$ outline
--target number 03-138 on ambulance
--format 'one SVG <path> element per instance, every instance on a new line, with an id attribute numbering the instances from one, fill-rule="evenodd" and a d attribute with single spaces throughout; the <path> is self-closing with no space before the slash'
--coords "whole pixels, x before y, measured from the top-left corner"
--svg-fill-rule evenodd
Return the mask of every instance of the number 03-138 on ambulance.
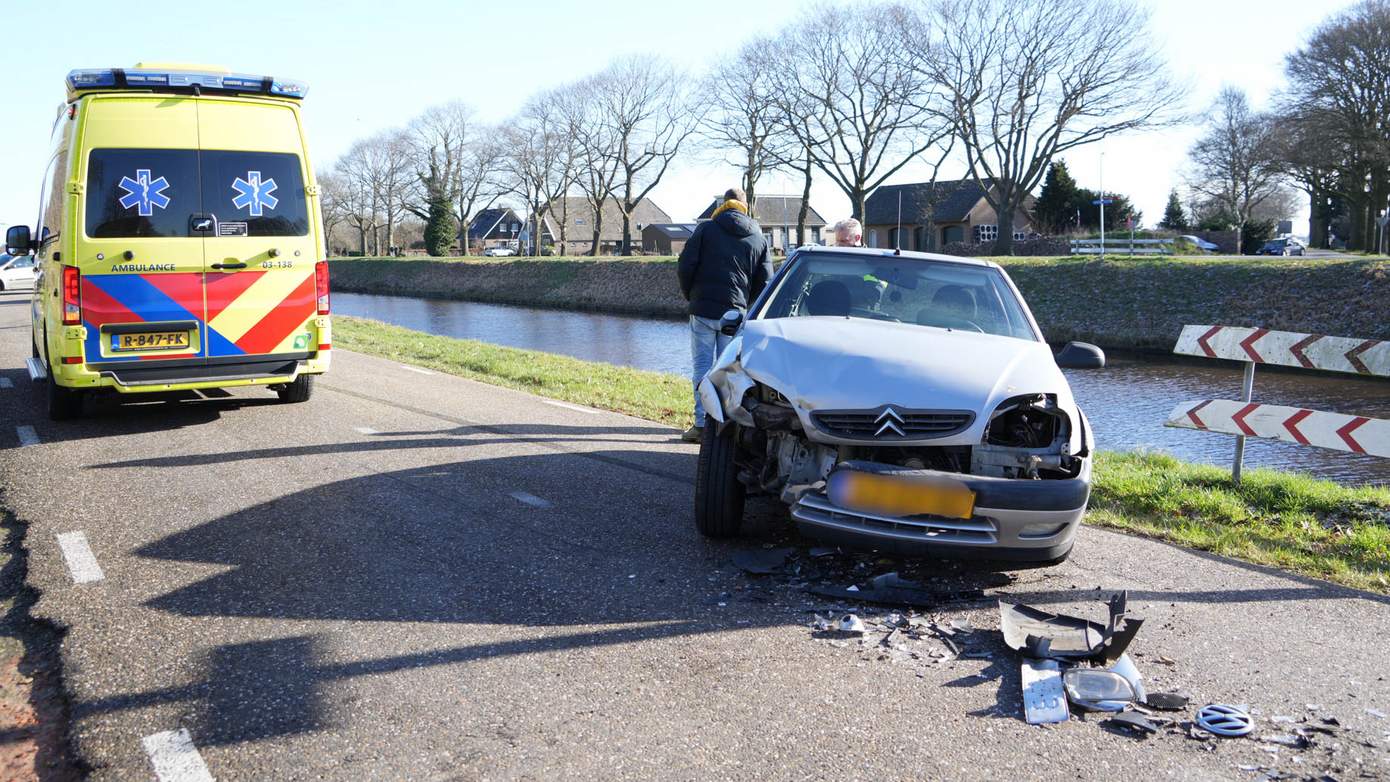
<path id="1" fill-rule="evenodd" d="M 11 226 L 5 240 L 9 254 L 36 256 L 31 375 L 46 382 L 50 417 L 62 419 L 81 415 L 84 395 L 100 390 L 135 393 L 266 385 L 288 403 L 308 400 L 314 376 L 328 370 L 330 345 L 329 284 L 318 193 L 306 149 L 298 107 L 307 89 L 300 83 L 200 66 L 141 64 L 129 69 L 75 70 L 67 76 L 67 99 L 56 116 L 36 227 Z"/>

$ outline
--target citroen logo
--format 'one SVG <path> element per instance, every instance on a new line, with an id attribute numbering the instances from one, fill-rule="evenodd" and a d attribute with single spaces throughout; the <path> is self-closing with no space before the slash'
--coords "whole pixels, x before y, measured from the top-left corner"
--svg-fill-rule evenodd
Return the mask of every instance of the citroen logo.
<path id="1" fill-rule="evenodd" d="M 880 437 L 889 432 L 901 437 L 906 437 L 903 427 L 904 422 L 901 416 L 893 406 L 886 406 L 874 422 L 879 426 L 874 437 Z"/>

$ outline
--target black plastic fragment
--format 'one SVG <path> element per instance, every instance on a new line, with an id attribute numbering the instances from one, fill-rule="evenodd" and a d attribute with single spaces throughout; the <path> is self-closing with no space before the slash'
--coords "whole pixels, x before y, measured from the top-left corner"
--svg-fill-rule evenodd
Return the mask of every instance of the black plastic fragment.
<path id="1" fill-rule="evenodd" d="M 1137 711 L 1127 711 L 1115 715 L 1102 722 L 1102 725 L 1122 730 L 1139 735 L 1153 734 L 1158 732 L 1158 726 Z"/>
<path id="2" fill-rule="evenodd" d="M 776 548 L 770 549 L 759 548 L 738 550 L 732 553 L 731 558 L 734 564 L 745 572 L 755 575 L 768 575 L 781 572 L 793 552 L 792 548 Z"/>
<path id="3" fill-rule="evenodd" d="M 1001 629 L 1008 646 L 1031 657 L 1071 660 L 1087 659 L 1112 663 L 1117 660 L 1133 640 L 1143 620 L 1126 614 L 1127 592 L 1119 592 L 1107 601 L 1109 616 L 1105 624 L 1063 614 L 1056 614 L 1024 605 L 1000 601 Z"/>
<path id="4" fill-rule="evenodd" d="M 1160 710 L 1169 711 L 1179 711 L 1185 709 L 1190 701 L 1188 697 L 1175 693 L 1148 693 L 1144 701 L 1144 705 Z"/>

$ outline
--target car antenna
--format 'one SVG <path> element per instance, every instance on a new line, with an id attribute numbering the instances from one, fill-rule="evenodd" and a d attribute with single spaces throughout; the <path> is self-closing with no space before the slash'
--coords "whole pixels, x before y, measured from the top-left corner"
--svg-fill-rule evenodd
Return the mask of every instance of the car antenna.
<path id="1" fill-rule="evenodd" d="M 901 256 L 901 210 L 902 192 L 900 188 L 897 195 L 897 223 L 895 231 L 895 243 L 894 256 Z"/>

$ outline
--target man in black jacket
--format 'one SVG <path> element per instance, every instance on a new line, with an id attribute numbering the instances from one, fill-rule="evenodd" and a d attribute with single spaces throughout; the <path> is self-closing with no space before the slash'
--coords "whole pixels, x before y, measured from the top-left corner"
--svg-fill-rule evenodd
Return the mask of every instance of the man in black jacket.
<path id="1" fill-rule="evenodd" d="M 719 332 L 719 320 L 730 308 L 745 312 L 773 275 L 769 249 L 761 228 L 750 215 L 744 192 L 737 187 L 725 192 L 723 202 L 714 212 L 710 220 L 698 225 L 680 253 L 678 273 L 683 294 L 689 303 L 692 361 L 692 379 L 695 390 L 694 425 L 681 436 L 686 442 L 698 442 L 702 437 L 705 414 L 697 388 L 730 338 Z"/>

